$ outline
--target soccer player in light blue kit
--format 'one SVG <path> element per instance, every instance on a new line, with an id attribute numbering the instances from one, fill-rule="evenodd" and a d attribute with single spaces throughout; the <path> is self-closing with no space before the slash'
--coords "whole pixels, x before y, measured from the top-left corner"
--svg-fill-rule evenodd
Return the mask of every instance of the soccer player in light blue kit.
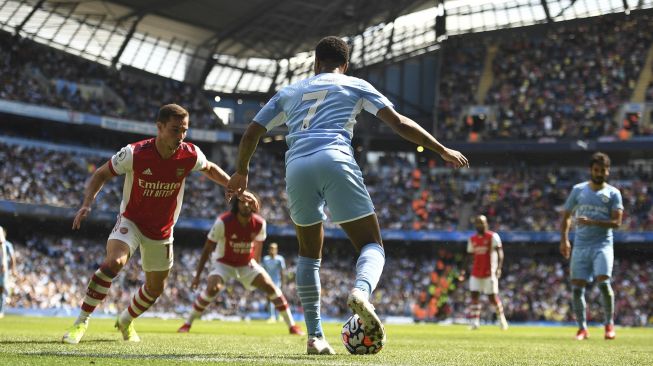
<path id="1" fill-rule="evenodd" d="M 348 67 L 349 51 L 346 43 L 337 37 L 326 37 L 319 42 L 315 50 L 314 76 L 285 87 L 278 91 L 254 118 L 241 139 L 235 173 L 227 184 L 227 199 L 247 189 L 250 160 L 261 137 L 269 130 L 285 123 L 289 130 L 286 140 L 289 149 L 286 153 L 286 189 L 289 201 L 290 216 L 294 223 L 299 244 L 299 255 L 296 272 L 297 291 L 303 307 L 308 334 L 307 354 L 335 354 L 334 350 L 325 339 L 320 318 L 320 269 L 324 234 L 322 223 L 326 218 L 323 210 L 325 203 L 329 208 L 334 222 L 340 225 L 360 254 L 356 266 L 356 279 L 347 301 L 348 306 L 361 318 L 366 334 L 373 342 L 382 345 L 385 340 L 385 330 L 369 299 L 379 280 L 384 266 L 385 256 L 378 222 L 370 196 L 364 184 L 361 171 L 355 160 L 351 144 L 356 117 L 363 109 L 379 118 L 405 139 L 434 151 L 457 168 L 469 165 L 466 157 L 459 152 L 445 147 L 415 122 L 395 111 L 391 102 L 366 81 L 345 75 Z"/>
<path id="2" fill-rule="evenodd" d="M 11 266 L 11 274 L 17 276 L 14 249 L 12 243 L 6 240 L 6 230 L 0 225 L 0 318 L 4 317 L 4 308 L 6 299 L 6 295 L 9 295 L 8 280 L 10 274 L 9 270 Z"/>
<path id="3" fill-rule="evenodd" d="M 571 254 L 570 270 L 573 295 L 573 308 L 579 328 L 576 337 L 577 341 L 589 338 L 587 327 L 586 314 L 585 287 L 595 277 L 602 295 L 603 301 L 605 332 L 604 338 L 608 340 L 614 339 L 616 335 L 614 328 L 614 295 L 610 282 L 614 258 L 613 241 L 613 230 L 619 227 L 622 221 L 623 209 L 622 197 L 618 189 L 606 183 L 610 167 L 610 159 L 606 154 L 598 152 L 593 154 L 590 163 L 590 181 L 577 184 L 573 188 L 566 202 L 561 227 L 561 238 L 560 249 L 562 256 L 568 260 Z M 568 235 L 572 219 L 572 213 L 574 213 L 576 227 L 575 232 L 574 246 L 572 251 Z"/>
<path id="4" fill-rule="evenodd" d="M 284 257 L 278 254 L 278 243 L 270 243 L 268 250 L 268 254 L 263 257 L 261 264 L 269 275 L 275 285 L 280 289 L 284 286 L 284 277 L 286 266 Z M 267 322 L 276 322 L 276 313 L 275 306 L 272 302 L 268 301 L 269 310 L 270 316 Z"/>

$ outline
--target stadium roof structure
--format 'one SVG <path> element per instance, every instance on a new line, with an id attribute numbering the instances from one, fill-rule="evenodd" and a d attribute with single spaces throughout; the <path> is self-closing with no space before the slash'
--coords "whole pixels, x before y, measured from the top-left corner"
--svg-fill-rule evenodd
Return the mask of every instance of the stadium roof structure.
<path id="1" fill-rule="evenodd" d="M 230 93 L 267 93 L 309 74 L 311 69 L 311 50 L 319 39 L 327 35 L 336 35 L 347 39 L 352 47 L 352 67 L 361 67 L 437 48 L 436 21 L 439 17 L 441 33 L 458 34 L 563 20 L 653 6 L 653 0 L 369 0 L 244 0 L 238 1 L 216 0 L 0 0 L 0 29 L 17 34 L 109 66 L 129 66 L 166 77 L 191 83 L 213 90 Z M 446 12 L 446 26 L 442 16 Z"/>

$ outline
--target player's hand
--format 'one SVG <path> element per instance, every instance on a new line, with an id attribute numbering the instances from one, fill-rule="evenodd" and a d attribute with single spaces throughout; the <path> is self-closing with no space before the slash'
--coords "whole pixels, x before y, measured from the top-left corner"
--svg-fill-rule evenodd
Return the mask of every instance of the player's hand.
<path id="1" fill-rule="evenodd" d="M 254 195 L 254 194 L 248 191 L 244 191 L 241 195 L 238 196 L 238 199 L 245 202 L 249 204 L 249 206 L 252 210 L 254 212 L 258 213 L 260 208 L 260 205 L 258 200 Z"/>
<path id="2" fill-rule="evenodd" d="M 561 239 L 560 246 L 560 252 L 562 256 L 566 259 L 570 259 L 571 249 L 571 245 L 568 239 Z"/>
<path id="3" fill-rule="evenodd" d="M 200 280 L 199 276 L 195 276 L 192 281 L 191 286 L 191 290 L 196 291 L 199 286 Z"/>
<path id="4" fill-rule="evenodd" d="M 467 158 L 463 154 L 456 150 L 445 148 L 444 152 L 441 155 L 442 159 L 448 162 L 453 163 L 454 167 L 457 168 L 465 167 L 469 168 L 469 162 Z"/>
<path id="5" fill-rule="evenodd" d="M 500 279 L 502 275 L 502 271 L 499 267 L 496 271 L 496 278 L 499 279 Z"/>
<path id="6" fill-rule="evenodd" d="M 87 206 L 82 206 L 77 212 L 73 222 L 72 229 L 75 230 L 80 228 L 81 224 L 81 223 L 88 215 L 91 211 L 91 208 Z"/>
<path id="7" fill-rule="evenodd" d="M 247 188 L 248 182 L 248 174 L 241 174 L 236 171 L 231 177 L 226 187 L 225 193 L 225 197 L 228 203 L 233 197 L 238 196 L 244 195 Z"/>
<path id="8" fill-rule="evenodd" d="M 580 216 L 576 218 L 576 221 L 577 225 L 592 225 L 593 221 L 593 220 L 585 216 Z"/>

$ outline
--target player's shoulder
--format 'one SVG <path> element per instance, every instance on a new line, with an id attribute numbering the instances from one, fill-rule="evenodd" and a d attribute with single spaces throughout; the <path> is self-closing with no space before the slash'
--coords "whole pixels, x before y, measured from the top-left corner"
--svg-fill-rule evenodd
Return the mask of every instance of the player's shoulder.
<path id="1" fill-rule="evenodd" d="M 620 190 L 616 187 L 612 185 L 606 183 L 606 189 L 612 194 L 620 194 Z"/>
<path id="2" fill-rule="evenodd" d="M 260 215 L 256 213 L 255 212 L 252 216 L 255 222 L 262 225 L 266 223 L 265 219 Z"/>
<path id="3" fill-rule="evenodd" d="M 588 187 L 589 185 L 589 181 L 583 181 L 585 182 L 581 182 L 574 185 L 572 189 L 575 190 L 582 190 Z"/>
<path id="4" fill-rule="evenodd" d="M 186 156 L 186 157 L 190 156 L 194 157 L 197 156 L 199 148 L 195 145 L 193 143 L 187 142 L 184 141 L 179 147 L 179 151 L 181 156 Z"/>
<path id="5" fill-rule="evenodd" d="M 226 224 L 233 221 L 235 219 L 235 215 L 231 212 L 229 211 L 219 215 L 216 220 L 217 221 L 221 221 Z"/>
<path id="6" fill-rule="evenodd" d="M 153 138 L 143 140 L 139 141 L 129 144 L 128 146 L 132 148 L 134 154 L 138 154 L 155 149 L 155 139 Z"/>

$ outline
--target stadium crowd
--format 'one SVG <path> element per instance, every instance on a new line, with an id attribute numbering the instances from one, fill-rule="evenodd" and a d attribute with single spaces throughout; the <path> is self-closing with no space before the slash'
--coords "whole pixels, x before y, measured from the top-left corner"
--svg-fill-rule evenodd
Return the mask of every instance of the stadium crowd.
<path id="1" fill-rule="evenodd" d="M 449 139 L 469 139 L 471 125 L 462 111 L 467 104 L 484 104 L 493 107 L 494 112 L 488 115 L 483 128 L 477 132 L 486 140 L 498 139 L 589 138 L 618 134 L 620 128 L 618 112 L 621 105 L 629 101 L 643 66 L 653 38 L 648 28 L 653 20 L 648 13 L 629 16 L 618 14 L 592 18 L 575 22 L 553 24 L 540 31 L 527 30 L 513 33 L 508 39 L 493 41 L 491 32 L 484 43 L 498 45 L 498 51 L 493 62 L 493 81 L 484 101 L 473 101 L 475 87 L 470 86 L 478 82 L 484 52 L 476 50 L 476 57 L 470 54 L 480 41 L 470 40 L 463 48 L 453 47 L 445 49 L 439 117 L 440 128 L 439 135 Z M 641 129 L 638 134 L 652 134 L 651 129 Z M 466 103 L 451 107 L 454 103 Z"/>
<path id="2" fill-rule="evenodd" d="M 184 106 L 191 114 L 194 128 L 203 129 L 218 129 L 222 124 L 218 117 L 213 113 L 206 97 L 195 87 L 175 80 L 147 75 L 131 70 L 118 72 L 98 63 L 42 45 L 28 39 L 14 37 L 8 33 L 0 31 L 0 98 L 4 99 L 63 108 L 98 115 L 123 118 L 140 122 L 151 123 L 161 105 L 167 103 L 176 103 Z"/>
<path id="3" fill-rule="evenodd" d="M 9 307 L 35 310 L 54 309 L 74 315 L 77 311 L 91 273 L 104 253 L 103 238 L 94 239 L 40 235 L 26 238 L 24 242 L 13 240 L 17 250 L 18 273 L 9 303 Z M 460 321 L 466 317 L 468 297 L 467 284 L 457 281 L 462 255 L 449 249 L 440 249 L 433 259 L 417 255 L 409 248 L 394 248 L 388 257 L 384 275 L 374 296 L 377 309 L 385 316 L 409 316 L 421 321 L 431 321 L 453 319 Z M 537 259 L 522 255 L 514 257 L 508 254 L 501 282 L 501 295 L 508 319 L 512 321 L 572 321 L 571 296 L 565 273 L 568 269 L 562 258 L 541 256 Z M 616 295 L 616 322 L 621 325 L 642 326 L 653 324 L 653 266 L 643 260 L 635 258 L 622 259 L 617 256 L 613 285 Z M 344 318 L 349 311 L 344 301 L 354 274 L 353 249 L 336 246 L 325 246 L 327 252 L 321 273 L 323 294 L 323 314 L 329 317 Z M 201 249 L 184 246 L 182 239 L 176 246 L 175 264 L 164 296 L 160 297 L 153 308 L 154 312 L 180 316 L 188 310 L 195 297 L 190 285 Z M 238 282 L 231 282 L 207 311 L 209 317 L 262 315 L 267 311 L 265 295 L 259 291 L 247 292 Z M 114 314 L 128 304 L 130 295 L 142 284 L 143 276 L 137 254 L 114 282 L 109 296 L 99 310 L 103 314 Z M 286 255 L 289 277 L 284 291 L 295 313 L 301 312 L 293 278 L 295 262 L 295 255 Z M 414 312 L 421 302 L 431 302 L 432 298 L 436 309 L 426 317 Z M 591 306 L 590 319 L 600 321 L 599 306 Z M 600 297 L 595 287 L 589 294 L 588 302 L 598 302 Z M 492 321 L 492 309 L 486 305 L 486 320 Z M 342 258 L 352 258 L 349 262 Z"/>
<path id="4" fill-rule="evenodd" d="M 485 213 L 498 231 L 558 231 L 561 206 L 573 185 L 587 179 L 587 167 L 534 167 L 515 165 L 507 167 L 477 168 L 454 172 L 440 167 L 432 160 L 422 166 L 418 166 L 409 160 L 396 154 L 388 154 L 376 163 L 364 167 L 364 176 L 375 205 L 382 227 L 390 229 L 431 230 L 453 231 L 459 228 L 463 206 L 467 205 L 476 211 Z M 89 156 L 73 152 L 52 151 L 39 147 L 30 147 L 0 143 L 0 179 L 6 183 L 0 186 L 0 199 L 4 200 L 76 208 L 81 199 L 85 181 L 92 171 L 105 162 L 109 157 Z M 621 231 L 653 231 L 653 171 L 649 165 L 616 166 L 612 168 L 610 182 L 621 190 L 626 209 Z M 250 188 L 261 196 L 263 202 L 261 214 L 273 225 L 286 226 L 291 223 L 287 209 L 282 156 L 261 153 L 252 160 L 252 176 Z M 181 217 L 211 219 L 225 208 L 222 189 L 200 174 L 192 174 L 187 182 Z M 97 211 L 118 211 L 122 189 L 122 179 L 113 179 L 101 191 L 94 206 Z M 234 168 L 223 162 L 216 162 L 229 172 Z"/>
<path id="5" fill-rule="evenodd" d="M 465 113 L 467 107 L 478 104 L 489 105 L 491 109 L 478 133 L 481 139 L 595 138 L 607 135 L 617 135 L 620 128 L 618 112 L 621 105 L 629 101 L 653 39 L 648 26 L 653 20 L 649 14 L 624 15 L 618 14 L 554 24 L 545 29 L 515 32 L 508 41 L 500 41 L 491 33 L 473 38 L 451 37 L 445 44 L 437 113 L 439 124 L 437 135 L 446 140 L 468 140 L 474 123 Z M 223 125 L 212 111 L 208 100 L 198 88 L 178 81 L 144 74 L 125 68 L 119 72 L 100 64 L 0 31 L 0 98 L 72 109 L 95 114 L 150 122 L 161 104 L 175 102 L 188 108 L 195 128 L 214 129 Z M 475 100 L 487 50 L 492 45 L 498 47 L 492 69 L 493 82 L 484 100 Z M 638 134 L 652 134 L 652 129 L 639 129 Z M 650 87 L 647 96 L 653 95 Z"/>

